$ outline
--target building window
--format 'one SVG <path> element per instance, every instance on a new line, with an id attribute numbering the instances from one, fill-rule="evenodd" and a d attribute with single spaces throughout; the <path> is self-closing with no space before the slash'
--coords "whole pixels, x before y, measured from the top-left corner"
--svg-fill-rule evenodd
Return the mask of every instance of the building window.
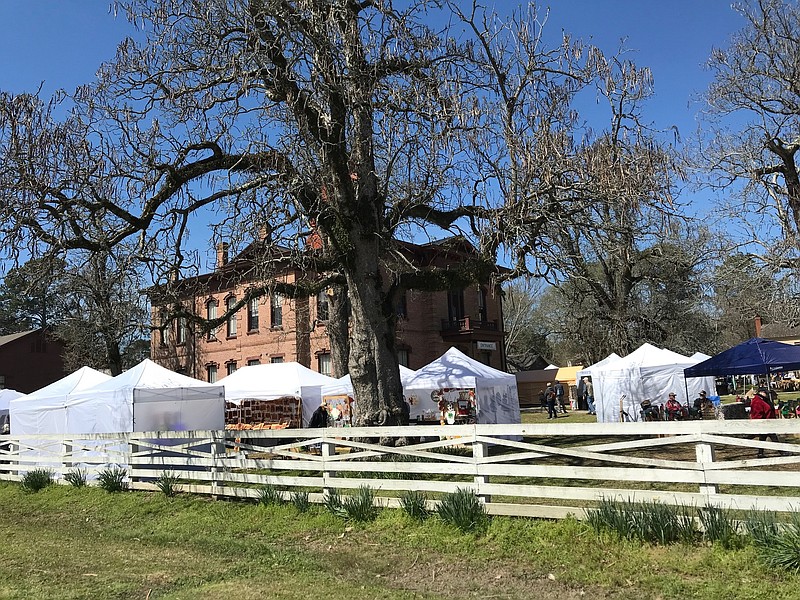
<path id="1" fill-rule="evenodd" d="M 226 333 L 227 337 L 236 337 L 237 333 L 237 328 L 236 313 L 234 312 L 228 317 L 226 327 Z M 231 312 L 236 304 L 236 298 L 233 296 L 229 296 L 226 301 L 226 312 Z"/>
<path id="2" fill-rule="evenodd" d="M 397 301 L 396 310 L 396 314 L 398 318 L 408 319 L 407 300 L 406 291 L 403 291 L 400 295 Z"/>
<path id="3" fill-rule="evenodd" d="M 217 318 L 217 301 L 213 299 L 206 302 L 206 317 L 209 322 Z M 210 328 L 207 334 L 207 340 L 211 341 L 216 339 L 217 327 L 215 326 Z"/>
<path id="4" fill-rule="evenodd" d="M 5 381 L 6 381 L 5 375 L 0 375 L 0 389 L 5 389 L 6 387 Z"/>
<path id="5" fill-rule="evenodd" d="M 329 319 L 329 300 L 325 289 L 317 294 L 317 320 L 321 322 L 328 321 Z"/>
<path id="6" fill-rule="evenodd" d="M 248 359 L 247 362 L 247 366 L 255 366 L 260 364 L 260 360 L 256 358 L 257 359 Z"/>
<path id="7" fill-rule="evenodd" d="M 160 323 L 159 334 L 160 346 L 166 346 L 169 342 L 169 326 L 168 313 L 165 311 L 161 311 L 159 319 Z"/>
<path id="8" fill-rule="evenodd" d="M 331 376 L 331 355 L 328 353 L 324 353 L 317 356 L 318 364 L 318 372 L 324 375 Z"/>
<path id="9" fill-rule="evenodd" d="M 398 363 L 403 366 L 408 367 L 409 365 L 409 351 L 406 349 L 398 349 L 397 352 Z"/>
<path id="10" fill-rule="evenodd" d="M 273 364 L 279 364 L 284 363 L 284 357 L 282 356 L 273 356 L 275 357 L 271 357 L 270 362 Z"/>
<path id="11" fill-rule="evenodd" d="M 179 317 L 177 321 L 176 340 L 176 345 L 182 345 L 186 343 L 187 337 L 187 322 L 186 317 Z"/>
<path id="12" fill-rule="evenodd" d="M 226 363 L 226 371 L 227 375 L 230 375 L 236 372 L 237 368 L 237 364 L 235 360 L 230 362 Z"/>
<path id="13" fill-rule="evenodd" d="M 271 296 L 271 325 L 274 329 L 282 326 L 282 296 L 276 293 Z"/>
<path id="14" fill-rule="evenodd" d="M 450 322 L 457 321 L 464 318 L 464 297 L 463 290 L 452 290 L 448 292 L 448 318 Z"/>
<path id="15" fill-rule="evenodd" d="M 258 298 L 253 298 L 248 301 L 247 310 L 247 314 L 248 332 L 258 331 L 259 327 L 259 317 L 258 312 L 259 306 L 259 302 Z"/>
<path id="16" fill-rule="evenodd" d="M 487 303 L 487 292 L 484 288 L 480 288 L 478 292 L 478 306 L 479 320 L 482 322 L 488 322 Z"/>
<path id="17" fill-rule="evenodd" d="M 216 383 L 218 374 L 217 369 L 217 365 L 208 365 L 206 369 L 207 371 L 207 381 L 210 383 Z"/>

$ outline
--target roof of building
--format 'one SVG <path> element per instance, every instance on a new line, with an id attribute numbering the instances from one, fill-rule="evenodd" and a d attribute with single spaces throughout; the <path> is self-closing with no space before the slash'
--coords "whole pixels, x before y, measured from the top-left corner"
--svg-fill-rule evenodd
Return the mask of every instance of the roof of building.
<path id="1" fill-rule="evenodd" d="M 21 332 L 0 336 L 0 346 L 2 346 L 33 333 L 34 333 L 40 330 L 30 330 Z"/>
<path id="2" fill-rule="evenodd" d="M 762 326 L 761 331 L 761 337 L 770 339 L 791 338 L 800 338 L 800 327 L 793 326 L 783 323 L 769 323 Z"/>

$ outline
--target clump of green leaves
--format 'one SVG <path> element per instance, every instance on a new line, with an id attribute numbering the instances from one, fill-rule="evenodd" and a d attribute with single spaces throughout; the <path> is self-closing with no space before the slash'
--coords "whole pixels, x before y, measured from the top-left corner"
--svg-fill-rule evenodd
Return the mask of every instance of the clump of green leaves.
<path id="1" fill-rule="evenodd" d="M 427 508 L 427 498 L 425 494 L 418 490 L 406 490 L 400 497 L 400 504 L 405 513 L 414 520 L 422 521 L 429 516 L 429 512 Z"/>
<path id="2" fill-rule="evenodd" d="M 73 468 L 68 471 L 64 476 L 65 481 L 74 487 L 83 487 L 87 485 L 87 469 Z"/>
<path id="3" fill-rule="evenodd" d="M 98 485 L 100 487 L 108 492 L 113 493 L 125 491 L 128 489 L 127 470 L 120 467 L 110 467 L 101 471 L 98 475 Z"/>
<path id="4" fill-rule="evenodd" d="M 270 484 L 267 484 L 259 488 L 258 493 L 258 500 L 259 504 L 267 506 L 268 505 L 275 505 L 282 504 L 283 500 L 282 492 L 276 487 Z"/>
<path id="5" fill-rule="evenodd" d="M 741 539 L 739 535 L 739 527 L 728 512 L 718 507 L 712 506 L 708 506 L 700 509 L 698 514 L 704 530 L 703 536 L 707 541 L 719 543 L 726 549 L 730 549 L 741 545 Z"/>
<path id="6" fill-rule="evenodd" d="M 291 496 L 291 502 L 292 504 L 298 512 L 303 513 L 307 512 L 310 508 L 309 493 L 306 491 L 294 491 Z"/>
<path id="7" fill-rule="evenodd" d="M 378 507 L 374 505 L 375 493 L 369 486 L 360 486 L 355 494 L 345 497 L 342 501 L 342 506 L 349 519 L 360 522 L 366 522 L 376 520 L 378 513 Z"/>
<path id="8" fill-rule="evenodd" d="M 27 472 L 23 476 L 21 482 L 21 486 L 23 490 L 29 493 L 35 493 L 53 484 L 54 482 L 54 478 L 52 470 L 43 468 L 38 468 Z"/>
<path id="9" fill-rule="evenodd" d="M 766 521 L 762 522 L 762 527 L 758 537 L 754 536 L 753 540 L 759 552 L 760 559 L 769 567 L 777 568 L 796 573 L 800 573 L 800 513 L 792 512 L 790 521 L 780 525 L 776 523 L 771 526 L 767 525 Z"/>
<path id="10" fill-rule="evenodd" d="M 443 521 L 456 527 L 463 532 L 468 532 L 483 529 L 488 525 L 488 516 L 485 506 L 473 491 L 465 488 L 459 488 L 454 492 L 446 494 L 442 499 L 437 509 L 438 516 Z"/>
<path id="11" fill-rule="evenodd" d="M 164 470 L 160 475 L 156 482 L 156 485 L 163 494 L 168 497 L 172 497 L 176 495 L 178 491 L 178 487 L 180 479 L 176 474 Z"/>
<path id="12" fill-rule="evenodd" d="M 657 502 L 638 502 L 603 499 L 596 508 L 588 511 L 588 522 L 597 532 L 610 531 L 621 539 L 635 540 L 664 545 L 676 542 L 691 543 L 697 539 L 698 534 L 693 515 L 688 507 L 668 505 Z"/>
<path id="13" fill-rule="evenodd" d="M 326 509 L 333 515 L 343 518 L 347 518 L 347 513 L 343 505 L 343 500 L 338 490 L 334 488 L 331 488 L 326 491 L 323 502 Z"/>

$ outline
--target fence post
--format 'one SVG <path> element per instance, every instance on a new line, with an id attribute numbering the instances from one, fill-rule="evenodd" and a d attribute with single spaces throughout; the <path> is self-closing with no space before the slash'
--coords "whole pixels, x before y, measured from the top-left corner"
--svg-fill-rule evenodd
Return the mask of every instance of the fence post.
<path id="1" fill-rule="evenodd" d="M 225 437 L 225 430 L 219 431 L 211 431 L 211 451 L 212 465 L 210 470 L 211 476 L 211 496 L 213 500 L 218 500 L 222 488 L 225 484 L 225 472 L 223 460 L 226 456 Z"/>
<path id="2" fill-rule="evenodd" d="M 477 473 L 480 464 L 480 460 L 488 455 L 488 444 L 476 440 L 472 446 L 473 456 L 476 472 Z M 491 502 L 491 495 L 480 493 L 483 486 L 489 482 L 489 477 L 484 475 L 479 475 L 475 474 L 474 481 L 477 492 L 477 496 L 482 503 L 487 503 Z"/>
<path id="3" fill-rule="evenodd" d="M 714 462 L 714 449 L 712 445 L 708 443 L 698 443 L 696 446 L 696 461 L 701 465 Z M 717 484 L 700 484 L 700 493 L 709 496 L 716 494 L 719 492 Z M 705 480 L 706 469 L 703 466 L 703 475 Z"/>
<path id="4" fill-rule="evenodd" d="M 329 478 L 335 477 L 337 472 L 328 471 L 328 458 L 336 455 L 336 446 L 334 442 L 327 440 L 327 428 L 322 430 L 321 456 L 322 460 L 323 492 L 326 497 L 330 489 L 328 482 Z"/>

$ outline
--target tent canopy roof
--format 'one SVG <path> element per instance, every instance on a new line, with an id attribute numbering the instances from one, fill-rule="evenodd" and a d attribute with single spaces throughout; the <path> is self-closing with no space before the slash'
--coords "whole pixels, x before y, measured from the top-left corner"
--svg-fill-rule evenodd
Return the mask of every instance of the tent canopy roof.
<path id="1" fill-rule="evenodd" d="M 71 393 L 85 390 L 112 379 L 110 376 L 95 370 L 88 366 L 84 366 L 69 375 L 27 395 L 22 398 L 15 400 L 15 402 L 28 402 L 53 398 L 64 398 Z"/>
<path id="2" fill-rule="evenodd" d="M 468 387 L 473 387 L 477 379 L 511 379 L 516 386 L 515 376 L 488 366 L 467 356 L 452 346 L 447 352 L 437 359 L 416 371 L 415 375 L 403 383 L 406 389 L 426 389 Z"/>
<path id="3" fill-rule="evenodd" d="M 220 381 L 225 388 L 226 400 L 240 400 L 246 398 L 271 399 L 286 396 L 301 396 L 301 387 L 318 387 L 333 386 L 339 383 L 336 379 L 311 370 L 296 362 L 286 362 L 244 366 Z"/>
<path id="4" fill-rule="evenodd" d="M 215 387 L 215 385 L 169 370 L 146 358 L 137 365 L 115 377 L 106 380 L 84 391 L 98 392 L 109 391 L 126 388 L 139 389 L 175 388 L 198 387 Z"/>
<path id="5" fill-rule="evenodd" d="M 800 346 L 796 346 L 762 338 L 752 338 L 684 370 L 685 377 L 693 377 L 723 375 L 748 375 L 763 374 L 800 369 Z"/>

